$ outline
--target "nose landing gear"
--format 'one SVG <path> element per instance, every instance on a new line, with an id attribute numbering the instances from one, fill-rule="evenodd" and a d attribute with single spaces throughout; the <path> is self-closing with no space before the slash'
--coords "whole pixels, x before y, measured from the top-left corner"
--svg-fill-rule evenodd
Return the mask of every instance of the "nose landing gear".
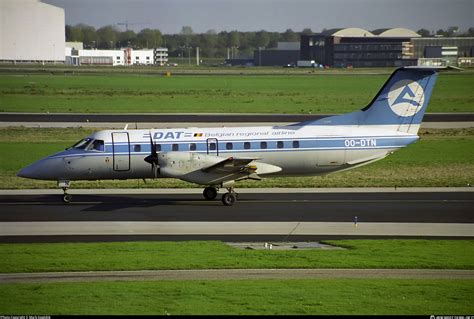
<path id="1" fill-rule="evenodd" d="M 58 187 L 62 188 L 64 194 L 62 199 L 64 203 L 70 203 L 72 200 L 72 195 L 68 194 L 67 191 L 70 186 L 70 182 L 68 181 L 58 181 Z"/>

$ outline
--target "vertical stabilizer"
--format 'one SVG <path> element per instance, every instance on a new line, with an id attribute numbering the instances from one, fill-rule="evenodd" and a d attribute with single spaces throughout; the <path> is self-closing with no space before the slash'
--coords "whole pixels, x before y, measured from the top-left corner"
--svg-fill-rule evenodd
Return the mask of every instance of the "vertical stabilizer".
<path id="1" fill-rule="evenodd" d="M 406 67 L 397 69 L 390 77 L 369 105 L 363 109 L 359 111 L 347 114 L 325 118 L 315 121 L 301 124 L 308 125 L 365 125 L 390 126 L 393 130 L 412 133 L 416 134 L 418 130 L 432 93 L 437 77 L 437 70 L 433 68 Z"/>

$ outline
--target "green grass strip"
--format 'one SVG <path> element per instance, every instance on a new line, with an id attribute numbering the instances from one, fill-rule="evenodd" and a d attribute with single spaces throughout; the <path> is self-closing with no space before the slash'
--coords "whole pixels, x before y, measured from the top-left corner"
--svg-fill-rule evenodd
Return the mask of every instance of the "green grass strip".
<path id="1" fill-rule="evenodd" d="M 349 248 L 346 250 L 293 250 L 289 251 L 249 250 L 236 249 L 217 241 L 159 242 L 80 243 L 9 244 L 0 244 L 0 272 L 5 273 L 28 272 L 44 272 L 118 270 L 196 269 L 250 268 L 254 269 L 275 268 L 395 268 L 474 269 L 474 240 L 339 240 L 327 242 Z"/>
<path id="2" fill-rule="evenodd" d="M 29 112 L 132 113 L 141 112 L 164 113 L 286 113 L 297 114 L 342 113 L 358 110 L 367 105 L 377 93 L 388 78 L 388 75 L 346 74 L 339 75 L 293 75 L 257 76 L 248 75 L 236 76 L 219 75 L 199 76 L 173 76 L 169 77 L 140 75 L 0 75 L 0 112 Z M 474 112 L 474 93 L 471 89 L 474 85 L 474 73 L 440 74 L 427 112 Z"/>
<path id="3" fill-rule="evenodd" d="M 92 314 L 181 315 L 191 314 L 200 315 L 229 315 L 233 314 L 250 315 L 326 314 L 379 315 L 411 314 L 415 315 L 448 314 L 470 314 L 474 312 L 472 297 L 474 293 L 474 280 L 400 280 L 388 279 L 376 280 L 354 279 L 321 279 L 315 280 L 193 281 L 130 282 L 57 283 L 51 284 L 3 284 L 0 290 L 0 313 L 11 314 L 39 314 L 50 315 L 75 314 L 88 315 Z"/>

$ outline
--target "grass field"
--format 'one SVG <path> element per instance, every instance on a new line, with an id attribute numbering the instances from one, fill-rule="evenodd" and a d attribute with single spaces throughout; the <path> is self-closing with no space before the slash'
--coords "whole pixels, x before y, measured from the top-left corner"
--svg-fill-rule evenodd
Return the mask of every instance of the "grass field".
<path id="1" fill-rule="evenodd" d="M 83 314 L 108 315 L 112 314 L 193 315 L 241 315 L 333 314 L 379 315 L 408 314 L 428 315 L 433 314 L 470 314 L 474 312 L 472 297 L 474 290 L 473 280 L 404 280 L 386 279 L 382 280 L 336 279 L 328 280 L 313 280 L 204 281 L 189 281 L 78 283 L 30 284 L 3 284 L 0 293 L 0 313 L 17 314 L 21 313 L 54 315 L 65 314 Z"/>
<path id="2" fill-rule="evenodd" d="M 387 74 L 380 75 L 354 74 L 347 72 L 342 74 L 316 73 L 312 75 L 236 76 L 221 75 L 201 76 L 176 76 L 166 77 L 158 75 L 129 74 L 111 75 L 0 75 L 0 112 L 69 112 L 92 113 L 112 112 L 189 113 L 296 113 L 300 114 L 333 113 L 343 113 L 358 110 L 368 104 L 388 78 Z M 440 75 L 427 112 L 474 112 L 474 73 L 449 73 Z"/>
<path id="3" fill-rule="evenodd" d="M 448 187 L 472 185 L 474 181 L 474 129 L 435 130 L 422 130 L 420 141 L 395 153 L 382 161 L 349 171 L 321 177 L 269 178 L 259 181 L 238 182 L 237 187 L 377 187 L 404 187 L 425 186 Z M 16 177 L 16 173 L 22 168 L 41 158 L 59 151 L 70 145 L 91 133 L 94 129 L 57 129 L 9 128 L 0 130 L 0 188 L 4 189 L 27 188 L 57 188 L 54 182 L 32 180 Z M 197 185 L 175 180 L 157 180 L 148 180 L 146 185 L 140 180 L 118 181 L 107 181 L 73 182 L 73 188 L 106 188 L 110 187 L 131 188 L 142 187 L 146 188 L 159 187 L 175 188 L 180 187 L 196 187 Z"/>
<path id="4" fill-rule="evenodd" d="M 117 282 L 89 282 L 33 284 L 3 284 L 0 293 L 0 313 L 61 314 L 243 314 L 328 314 L 465 314 L 474 311 L 471 300 L 474 292 L 474 280 L 332 279 L 304 280 L 245 280 L 197 281 Z M 106 243 L 0 244 L 0 272 L 79 271 L 98 270 L 260 268 L 429 268 L 474 269 L 474 240 L 340 240 L 327 242 L 344 247 L 348 250 L 303 250 L 297 251 L 239 250 L 218 242 L 140 242 Z"/>
<path id="5" fill-rule="evenodd" d="M 46 272 L 112 270 L 196 269 L 217 269 L 236 268 L 243 269 L 252 268 L 256 269 L 275 268 L 357 268 L 456 269 L 474 269 L 474 241 L 470 240 L 339 240 L 325 242 L 348 248 L 347 250 L 296 250 L 292 251 L 244 250 L 233 248 L 221 242 L 207 241 L 173 242 L 132 242 L 110 243 L 62 243 L 40 244 L 0 244 L 0 273 L 23 272 Z"/>

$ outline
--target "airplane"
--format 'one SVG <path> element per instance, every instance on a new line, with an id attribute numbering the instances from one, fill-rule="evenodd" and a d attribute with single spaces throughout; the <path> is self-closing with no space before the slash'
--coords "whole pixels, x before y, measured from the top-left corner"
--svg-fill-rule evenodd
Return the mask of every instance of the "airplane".
<path id="1" fill-rule="evenodd" d="M 238 198 L 234 188 L 236 182 L 247 179 L 260 180 L 265 177 L 280 176 L 313 176 L 348 170 L 375 162 L 419 140 L 417 133 L 432 93 L 440 68 L 422 67 L 402 67 L 395 70 L 370 103 L 360 111 L 281 126 L 235 127 L 165 129 L 103 130 L 94 133 L 65 150 L 42 159 L 22 169 L 17 175 L 26 178 L 57 181 L 63 192 L 63 202 L 70 203 L 73 197 L 67 193 L 71 181 L 82 180 L 173 178 L 205 186 L 203 193 L 205 199 L 214 200 L 217 196 L 219 188 L 226 188 L 227 192 L 222 195 L 222 204 L 232 206 Z"/>

